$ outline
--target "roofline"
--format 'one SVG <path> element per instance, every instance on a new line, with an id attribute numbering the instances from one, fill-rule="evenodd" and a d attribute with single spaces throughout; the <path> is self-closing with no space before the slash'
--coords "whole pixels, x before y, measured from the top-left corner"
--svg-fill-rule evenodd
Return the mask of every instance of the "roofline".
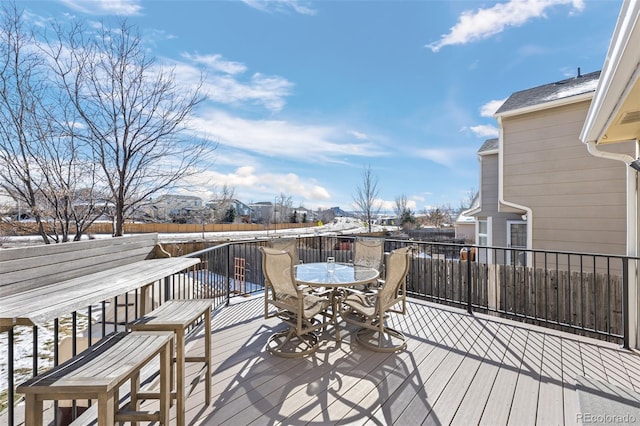
<path id="1" fill-rule="evenodd" d="M 495 154 L 499 154 L 499 148 L 494 148 L 496 149 L 487 150 L 478 152 L 477 154 L 480 156 Z"/>
<path id="2" fill-rule="evenodd" d="M 505 118 L 545 110 L 551 108 L 563 106 L 590 100 L 594 97 L 594 92 L 588 92 L 582 94 L 571 96 L 564 98 L 520 108 L 506 111 L 502 113 L 498 113 L 494 114 L 494 118 Z"/>
<path id="3" fill-rule="evenodd" d="M 588 112 L 580 136 L 581 141 L 585 143 L 594 142 L 599 143 L 616 116 L 621 104 L 620 100 L 626 96 L 640 76 L 640 52 L 638 48 L 640 44 L 640 0 L 624 0 L 610 44 L 599 82 L 596 88 L 595 96 Z"/>
<path id="4" fill-rule="evenodd" d="M 463 215 L 469 217 L 474 217 L 479 213 L 482 211 L 482 207 L 480 206 L 477 207 L 468 209 L 461 212 L 460 215 Z"/>

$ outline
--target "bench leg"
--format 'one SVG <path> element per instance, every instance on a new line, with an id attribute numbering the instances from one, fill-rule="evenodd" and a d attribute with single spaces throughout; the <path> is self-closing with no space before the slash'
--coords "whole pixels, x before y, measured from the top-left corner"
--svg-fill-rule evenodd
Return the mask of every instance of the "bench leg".
<path id="1" fill-rule="evenodd" d="M 140 373 L 138 370 L 131 379 L 130 388 L 130 404 L 131 410 L 136 411 L 140 411 L 140 402 L 138 398 L 138 393 L 140 389 Z M 132 422 L 130 426 L 137 426 L 139 422 Z"/>
<path id="2" fill-rule="evenodd" d="M 27 394 L 25 398 L 25 422 L 26 426 L 42 426 L 43 422 L 43 401 L 38 399 L 35 394 Z"/>
<path id="3" fill-rule="evenodd" d="M 111 426 L 115 424 L 115 415 L 116 405 L 114 400 L 115 396 L 113 392 L 108 394 L 102 392 L 98 397 L 98 426 Z"/>
<path id="4" fill-rule="evenodd" d="M 178 426 L 183 426 L 185 423 L 185 348 L 185 332 L 182 328 L 176 331 L 177 342 L 176 343 L 176 401 L 177 399 L 176 408 L 176 417 Z"/>
<path id="5" fill-rule="evenodd" d="M 172 338 L 160 353 L 160 418 L 159 420 L 161 425 L 169 425 L 169 412 L 171 397 L 171 392 L 172 390 L 171 383 L 173 359 L 174 345 L 173 339 Z"/>

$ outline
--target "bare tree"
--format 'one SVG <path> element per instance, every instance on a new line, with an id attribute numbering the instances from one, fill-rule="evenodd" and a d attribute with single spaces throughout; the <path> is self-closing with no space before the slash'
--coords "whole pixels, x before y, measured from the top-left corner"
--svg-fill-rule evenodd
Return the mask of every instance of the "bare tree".
<path id="1" fill-rule="evenodd" d="M 462 211 L 470 209 L 473 205 L 473 203 L 475 200 L 478 194 L 478 190 L 474 188 L 470 188 L 466 193 L 464 198 L 460 201 L 459 210 Z"/>
<path id="2" fill-rule="evenodd" d="M 381 208 L 380 202 L 377 199 L 379 191 L 378 186 L 378 178 L 373 173 L 369 164 L 364 169 L 361 175 L 362 178 L 361 185 L 356 188 L 356 194 L 353 198 L 355 204 L 358 209 L 367 223 L 368 231 L 371 232 L 373 219 L 379 212 Z"/>
<path id="3" fill-rule="evenodd" d="M 77 241 L 84 231 L 97 217 L 101 212 L 87 202 L 86 190 L 92 188 L 95 181 L 95 168 L 86 151 L 63 128 L 73 121 L 65 114 L 65 108 L 69 103 L 68 99 L 60 98 L 56 86 L 51 84 L 48 65 L 37 47 L 38 43 L 32 32 L 27 29 L 21 12 L 13 5 L 3 7 L 0 28 L 0 186 L 9 194 L 28 209 L 37 223 L 38 231 L 44 242 L 67 242 L 73 232 Z M 82 208 L 78 208 L 78 190 L 81 185 L 85 195 Z"/>
<path id="4" fill-rule="evenodd" d="M 399 196 L 395 198 L 395 205 L 394 209 L 399 222 L 399 225 L 406 228 L 415 226 L 416 219 L 414 214 L 408 206 L 408 202 L 407 197 L 404 193 Z"/>
<path id="5" fill-rule="evenodd" d="M 10 8 L 3 4 L 3 14 L 0 31 L 0 163 L 2 170 L 2 187 L 10 196 L 27 206 L 36 221 L 39 233 L 47 243 L 48 241 L 47 233 L 42 220 L 42 215 L 36 200 L 39 186 L 40 177 L 33 163 L 33 152 L 37 150 L 39 144 L 37 133 L 39 118 L 37 111 L 41 111 L 42 96 L 45 90 L 42 79 L 39 74 L 43 72 L 43 64 L 40 58 L 28 48 L 33 45 L 33 38 L 25 31 L 22 15 L 13 4 Z"/>
<path id="6" fill-rule="evenodd" d="M 89 144 L 101 167 L 115 207 L 115 223 L 114 236 L 123 236 L 123 224 L 129 212 L 157 192 L 173 186 L 183 178 L 196 172 L 195 167 L 205 152 L 205 141 L 187 136 L 189 118 L 194 108 L 204 99 L 200 94 L 202 79 L 189 89 L 177 84 L 175 72 L 157 64 L 154 58 L 147 57 L 140 35 L 123 20 L 116 29 L 111 29 L 103 23 L 95 34 L 77 23 L 65 28 L 55 24 L 56 41 L 47 43 L 47 51 L 62 88 L 72 101 L 82 125 L 76 127 L 76 134 Z"/>
<path id="7" fill-rule="evenodd" d="M 283 193 L 279 193 L 281 194 L 275 199 L 275 205 L 274 207 L 276 212 L 274 220 L 281 222 L 279 223 L 284 223 L 289 217 L 289 213 L 291 209 L 293 204 L 292 197 L 287 195 Z"/>
<path id="8" fill-rule="evenodd" d="M 235 195 L 235 188 L 224 184 L 220 191 L 214 191 L 214 197 L 212 201 L 214 202 L 213 211 L 213 218 L 214 222 L 222 222 L 228 214 L 228 210 L 232 207 L 232 203 L 234 199 Z"/>
<path id="9" fill-rule="evenodd" d="M 448 206 L 437 206 L 426 212 L 425 220 L 427 224 L 436 227 L 441 227 L 446 224 L 451 222 L 451 208 Z"/>

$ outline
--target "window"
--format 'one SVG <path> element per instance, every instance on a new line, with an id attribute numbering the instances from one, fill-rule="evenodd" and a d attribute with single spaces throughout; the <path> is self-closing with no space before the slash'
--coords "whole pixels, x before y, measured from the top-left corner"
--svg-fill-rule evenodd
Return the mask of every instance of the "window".
<path id="1" fill-rule="evenodd" d="M 488 223 L 486 219 L 483 219 L 478 221 L 478 226 L 477 241 L 478 245 L 485 246 L 489 245 L 488 244 Z"/>

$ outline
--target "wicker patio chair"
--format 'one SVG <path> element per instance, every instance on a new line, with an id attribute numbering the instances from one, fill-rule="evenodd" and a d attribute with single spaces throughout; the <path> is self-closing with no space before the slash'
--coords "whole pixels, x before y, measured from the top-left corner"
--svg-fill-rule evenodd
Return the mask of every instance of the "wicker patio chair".
<path id="1" fill-rule="evenodd" d="M 328 319 L 333 316 L 326 312 L 332 303 L 327 294 L 306 292 L 296 284 L 293 258 L 289 252 L 266 247 L 260 247 L 263 254 L 262 266 L 265 279 L 265 318 L 278 317 L 289 326 L 288 330 L 275 333 L 268 339 L 267 350 L 272 354 L 285 357 L 298 357 L 314 353 L 318 346 L 318 337 L 315 332 L 321 328 L 326 327 Z M 315 318 L 321 316 L 322 322 Z"/>
<path id="2" fill-rule="evenodd" d="M 406 346 L 406 338 L 401 331 L 385 326 L 385 320 L 389 313 L 406 314 L 406 278 L 409 270 L 412 246 L 393 250 L 387 259 L 386 277 L 379 289 L 364 292 L 346 288 L 340 304 L 341 317 L 348 323 L 360 326 L 356 333 L 356 340 L 364 346 L 374 351 L 385 352 L 394 352 L 404 350 Z"/>

